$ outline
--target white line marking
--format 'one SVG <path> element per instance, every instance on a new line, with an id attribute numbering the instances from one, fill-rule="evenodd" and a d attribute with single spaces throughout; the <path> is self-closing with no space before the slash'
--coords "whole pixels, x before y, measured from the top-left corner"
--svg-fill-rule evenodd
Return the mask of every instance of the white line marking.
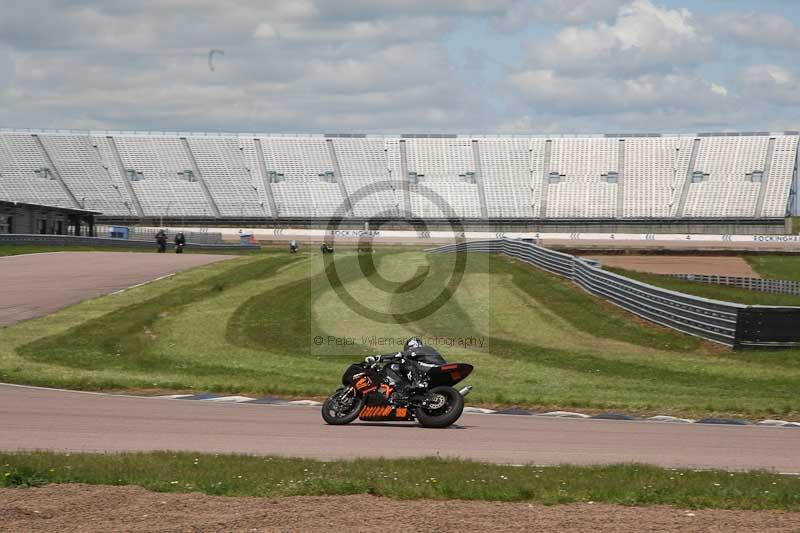
<path id="1" fill-rule="evenodd" d="M 169 274 L 150 280 L 141 283 L 109 293 L 109 295 L 113 295 L 120 294 L 127 291 L 152 283 L 163 280 L 176 275 L 176 272 L 174 272 Z"/>
<path id="2" fill-rule="evenodd" d="M 221 403 L 227 402 L 232 403 L 247 402 L 255 400 L 257 398 L 253 398 L 244 396 L 228 396 L 224 397 L 210 398 L 200 401 L 207 401 Z"/>
<path id="3" fill-rule="evenodd" d="M 296 400 L 294 401 L 289 401 L 288 403 L 292 405 L 318 406 L 322 406 L 322 402 L 319 402 L 311 400 Z"/>

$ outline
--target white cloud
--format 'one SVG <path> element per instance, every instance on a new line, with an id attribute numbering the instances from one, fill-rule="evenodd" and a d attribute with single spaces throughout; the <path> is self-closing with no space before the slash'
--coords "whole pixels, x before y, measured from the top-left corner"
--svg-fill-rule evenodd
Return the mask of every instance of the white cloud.
<path id="1" fill-rule="evenodd" d="M 564 76 L 552 70 L 544 69 L 527 71 L 511 75 L 510 82 L 529 105 L 542 106 L 552 112 L 563 114 L 594 114 L 598 116 L 632 110 L 643 111 L 661 109 L 694 109 L 698 113 L 725 105 L 725 95 L 721 91 L 722 87 L 708 82 L 694 74 L 645 74 L 641 76 L 625 79 L 594 75 L 578 77 Z"/>
<path id="2" fill-rule="evenodd" d="M 449 20 L 430 16 L 408 17 L 403 16 L 384 19 L 364 20 L 316 21 L 312 23 L 307 21 L 299 23 L 295 21 L 263 22 L 259 24 L 254 33 L 254 37 L 259 40 L 270 40 L 278 38 L 297 42 L 330 44 L 335 42 L 339 46 L 356 42 L 372 41 L 380 43 L 411 42 L 426 42 L 440 40 L 452 27 Z"/>
<path id="3" fill-rule="evenodd" d="M 798 119 L 799 74 L 773 55 L 770 65 L 753 65 L 736 78 L 739 66 L 728 63 L 739 43 L 759 36 L 746 34 L 743 19 L 730 20 L 724 54 L 712 55 L 709 18 L 700 20 L 686 9 L 662 7 L 659 0 L 243 0 L 233 3 L 214 0 L 30 0 L 24 4 L 10 0 L 0 0 L 0 125 L 14 127 L 68 127 L 213 130 L 306 131 L 519 131 L 682 130 L 733 126 L 750 130 Z M 764 47 L 789 49 L 784 22 L 766 17 L 756 20 L 771 34 Z M 213 72 L 208 69 L 207 56 L 210 48 L 225 50 Z M 501 39 L 491 30 L 528 30 Z M 530 35 L 552 35 L 523 47 L 522 40 Z M 517 53 L 528 54 L 513 66 Z"/>
<path id="4" fill-rule="evenodd" d="M 741 13 L 728 12 L 717 15 L 710 18 L 710 27 L 717 32 L 743 44 L 772 48 L 800 49 L 800 29 L 793 23 L 781 15 L 763 12 Z"/>
<path id="5" fill-rule="evenodd" d="M 577 25 L 602 20 L 613 17 L 626 0 L 541 0 L 533 2 L 523 0 L 515 2 L 492 19 L 492 26 L 499 31 L 516 31 L 522 29 L 528 25 L 541 22 L 553 22 Z"/>
<path id="6" fill-rule="evenodd" d="M 21 74 L 15 78 L 5 75 L 0 82 L 0 125 L 12 127 L 83 127 L 119 129 L 310 131 L 359 129 L 363 131 L 407 130 L 420 131 L 464 129 L 478 105 L 464 103 L 481 95 L 469 95 L 452 69 L 442 38 L 454 25 L 454 16 L 435 16 L 424 12 L 421 5 L 417 12 L 366 17 L 326 19 L 320 4 L 307 3 L 281 12 L 262 2 L 223 7 L 199 3 L 189 25 L 181 0 L 168 1 L 154 9 L 137 9 L 113 1 L 44 10 L 37 26 L 26 10 L 14 10 L 15 22 L 31 28 L 49 28 L 35 39 L 0 32 L 0 72 L 5 68 L 2 40 L 14 41 L 9 46 Z M 226 51 L 213 72 L 207 67 L 207 54 L 212 47 Z M 3 18 L 0 31 L 11 24 Z M 477 3 L 468 9 L 485 9 Z"/>
<path id="7" fill-rule="evenodd" d="M 269 40 L 275 38 L 278 34 L 276 30 L 273 25 L 267 22 L 261 22 L 256 28 L 253 35 L 256 39 L 263 40 Z"/>
<path id="8" fill-rule="evenodd" d="M 715 94 L 722 96 L 728 96 L 729 92 L 729 90 L 724 86 L 715 83 L 711 83 L 710 86 L 710 90 Z"/>
<path id="9" fill-rule="evenodd" d="M 290 0 L 283 2 L 278 2 L 274 4 L 274 14 L 280 18 L 301 19 L 310 18 L 316 16 L 319 12 L 315 3 L 310 0 Z"/>
<path id="10" fill-rule="evenodd" d="M 411 44 L 390 47 L 362 57 L 331 61 L 314 60 L 309 65 L 301 84 L 305 87 L 322 91 L 341 93 L 364 92 L 375 93 L 396 90 L 405 86 L 425 87 L 446 81 L 449 68 L 444 51 L 435 45 Z"/>
<path id="11" fill-rule="evenodd" d="M 740 100 L 726 84 L 707 79 L 701 64 L 710 57 L 711 40 L 698 26 L 692 13 L 687 10 L 661 7 L 648 0 L 632 0 L 619 8 L 614 20 L 597 22 L 588 26 L 571 25 L 560 30 L 549 40 L 539 40 L 530 45 L 526 62 L 508 76 L 508 84 L 525 116 L 556 126 L 559 131 L 569 128 L 578 131 L 641 131 L 667 127 L 679 130 L 713 124 L 722 125 L 741 118 L 737 108 Z M 516 130 L 525 123 L 512 120 L 504 124 Z"/>
<path id="12" fill-rule="evenodd" d="M 789 105 L 794 106 L 800 104 L 800 79 L 796 73 L 788 69 L 777 65 L 765 64 L 748 66 L 743 72 L 741 78 L 743 88 L 747 95 L 756 101 L 763 101 L 778 105 Z"/>
<path id="13" fill-rule="evenodd" d="M 9 50 L 0 46 L 0 90 L 10 85 L 14 82 L 16 75 L 15 63 Z"/>
<path id="14" fill-rule="evenodd" d="M 553 68 L 563 72 L 584 73 L 590 72 L 601 73 L 635 74 L 651 71 L 670 71 L 676 66 L 696 64 L 709 57 L 710 39 L 697 28 L 690 12 L 685 9 L 665 9 L 653 4 L 650 0 L 634 0 L 620 9 L 613 23 L 600 22 L 591 27 L 569 26 L 558 32 L 551 41 L 538 41 L 531 46 L 530 63 L 535 66 Z"/>

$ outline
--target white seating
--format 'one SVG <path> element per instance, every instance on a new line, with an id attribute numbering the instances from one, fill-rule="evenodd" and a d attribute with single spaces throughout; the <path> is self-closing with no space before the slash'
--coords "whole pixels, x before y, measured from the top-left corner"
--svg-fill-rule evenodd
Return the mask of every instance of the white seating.
<path id="1" fill-rule="evenodd" d="M 710 218 L 751 217 L 755 215 L 757 201 L 761 184 L 747 179 L 746 175 L 755 171 L 764 171 L 770 137 L 762 136 L 723 136 L 701 138 L 693 171 L 708 174 L 707 180 L 690 185 L 683 216 L 687 217 Z"/>
<path id="2" fill-rule="evenodd" d="M 334 171 L 333 165 L 324 137 L 265 137 L 261 140 L 267 172 L 276 172 L 283 175 L 283 180 L 271 186 L 280 217 L 323 217 L 342 216 L 346 215 L 345 206 L 338 184 L 323 182 L 319 175 Z"/>
<path id="3" fill-rule="evenodd" d="M 479 140 L 482 179 L 486 195 L 488 216 L 492 218 L 527 218 L 538 217 L 541 203 L 541 190 L 545 139 L 511 138 L 489 138 Z"/>
<path id="4" fill-rule="evenodd" d="M 152 179 L 132 183 L 133 189 L 142 207 L 145 216 L 156 217 L 162 216 L 167 217 L 213 217 L 213 212 L 204 196 L 199 183 L 180 180 Z"/>
<path id="5" fill-rule="evenodd" d="M 411 210 L 414 216 L 422 218 L 477 218 L 481 216 L 478 188 L 475 183 L 467 183 L 466 178 L 467 173 L 475 173 L 475 165 L 470 138 L 411 138 L 405 140 L 408 172 L 418 174 L 418 183 L 409 184 Z"/>
<path id="6" fill-rule="evenodd" d="M 762 214 L 763 217 L 773 217 L 778 218 L 786 215 L 788 197 L 792 184 L 798 152 L 798 136 L 778 136 L 775 143 L 764 203 Z"/>
<path id="7" fill-rule="evenodd" d="M 50 166 L 33 136 L 29 134 L 1 134 L 0 139 L 0 199 L 54 206 L 68 207 L 75 208 L 74 204 L 57 181 L 52 173 L 40 171 Z"/>
<path id="8" fill-rule="evenodd" d="M 179 174 L 193 169 L 180 137 L 172 136 L 115 135 L 114 140 L 123 164 L 126 170 L 134 170 L 142 174 L 145 180 L 152 179 L 179 179 Z"/>
<path id="9" fill-rule="evenodd" d="M 199 183 L 189 181 L 185 173 L 193 171 L 192 163 L 180 137 L 163 135 L 114 135 L 113 139 L 125 171 L 135 171 L 143 179 L 131 182 L 132 188 L 141 206 L 144 216 L 185 217 L 209 217 L 214 215 L 213 210 L 206 199 Z M 113 169 L 120 167 L 115 161 L 109 142 L 94 138 L 100 153 L 105 159 L 104 164 Z M 119 179 L 130 179 L 127 173 Z"/>
<path id="10" fill-rule="evenodd" d="M 552 140 L 549 173 L 557 173 L 561 176 L 557 183 L 547 183 L 547 218 L 614 218 L 616 214 L 617 185 L 609 182 L 602 177 L 610 172 L 618 172 L 619 144 L 618 139 L 606 138 L 558 138 Z"/>
<path id="11" fill-rule="evenodd" d="M 336 138 L 332 140 L 334 146 L 344 182 L 351 200 L 354 215 L 359 217 L 392 216 L 397 214 L 402 201 L 400 190 L 399 173 L 393 176 L 389 173 L 388 148 L 383 139 L 358 138 Z M 396 163 L 399 169 L 399 158 Z"/>
<path id="12" fill-rule="evenodd" d="M 83 135 L 73 135 L 47 134 L 40 137 L 62 179 L 72 192 L 83 208 L 112 215 L 128 216 L 132 214 L 130 199 L 118 172 L 108 168 L 103 161 L 98 148 L 90 137 Z"/>
<path id="13" fill-rule="evenodd" d="M 690 161 L 693 139 L 689 137 L 646 137 L 646 138 L 625 138 L 625 161 L 623 193 L 623 218 L 666 218 L 674 215 L 678 207 L 683 187 L 686 181 L 688 165 Z"/>
<path id="14" fill-rule="evenodd" d="M 264 182 L 259 179 L 260 173 L 257 162 L 252 166 L 246 160 L 244 146 L 237 137 L 198 137 L 187 137 L 190 147 L 203 179 L 222 216 L 229 217 L 250 217 L 269 216 L 269 207 L 263 192 Z M 253 142 L 250 138 L 249 150 Z"/>
<path id="15" fill-rule="evenodd" d="M 348 192 L 355 217 L 389 217 L 396 216 L 481 218 L 480 191 L 469 175 L 479 171 L 489 218 L 539 218 L 544 204 L 547 219 L 627 218 L 744 218 L 757 216 L 762 195 L 761 217 L 784 217 L 795 171 L 800 135 L 788 134 L 626 136 L 619 138 L 595 136 L 553 137 L 342 137 L 270 135 L 239 135 L 31 132 L 0 131 L 0 199 L 69 207 L 76 206 L 65 187 L 82 207 L 117 216 L 135 216 L 137 199 L 146 217 L 214 217 L 208 193 L 224 218 L 298 217 L 323 218 L 346 215 L 342 187 Z M 326 176 L 337 170 L 329 148 L 333 147 L 342 184 L 328 182 Z M 771 138 L 775 147 L 762 183 L 752 177 L 753 172 L 766 171 Z M 268 190 L 272 191 L 278 213 L 271 211 Z M 686 184 L 692 171 L 699 173 L 697 182 Z M 480 164 L 476 166 L 473 142 L 477 143 Z M 417 183 L 402 174 L 404 170 L 417 175 Z M 687 193 L 683 212 L 679 212 L 683 193 Z M 283 175 L 271 183 L 270 172 Z M 549 164 L 545 167 L 547 145 L 550 149 Z M 689 167 L 696 144 L 694 166 Z M 264 157 L 259 159 L 258 142 Z"/>

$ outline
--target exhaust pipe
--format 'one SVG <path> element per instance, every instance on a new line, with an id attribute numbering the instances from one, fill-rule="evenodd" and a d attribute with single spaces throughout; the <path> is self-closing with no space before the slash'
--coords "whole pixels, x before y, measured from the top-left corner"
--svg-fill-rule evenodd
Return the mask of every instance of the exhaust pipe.
<path id="1" fill-rule="evenodd" d="M 458 391 L 461 396 L 464 397 L 468 395 L 471 391 L 473 387 L 471 386 L 466 386 L 464 387 Z"/>

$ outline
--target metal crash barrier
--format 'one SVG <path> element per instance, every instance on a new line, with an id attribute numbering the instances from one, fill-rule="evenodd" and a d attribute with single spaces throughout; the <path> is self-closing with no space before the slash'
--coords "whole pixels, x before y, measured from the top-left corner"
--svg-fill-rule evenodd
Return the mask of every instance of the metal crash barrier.
<path id="1" fill-rule="evenodd" d="M 551 273 L 571 280 L 586 291 L 651 322 L 692 335 L 733 347 L 748 346 L 777 346 L 781 347 L 800 346 L 800 307 L 783 307 L 751 306 L 708 299 L 654 286 L 603 270 L 598 262 L 551 250 L 527 241 L 505 239 L 457 243 L 429 249 L 429 253 L 479 252 L 504 254 Z"/>

